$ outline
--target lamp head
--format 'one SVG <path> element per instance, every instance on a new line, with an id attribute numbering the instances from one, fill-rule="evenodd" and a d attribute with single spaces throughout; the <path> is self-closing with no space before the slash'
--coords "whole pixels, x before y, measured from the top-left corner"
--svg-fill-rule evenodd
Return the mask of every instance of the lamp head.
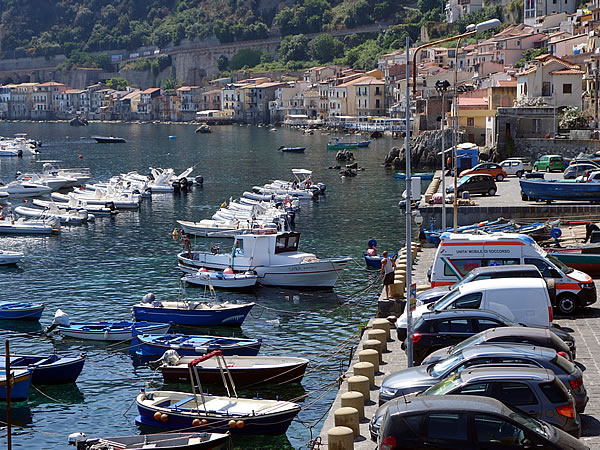
<path id="1" fill-rule="evenodd" d="M 482 32 L 498 26 L 501 24 L 500 20 L 496 19 L 492 19 L 479 23 L 474 26 L 474 30 L 478 32 Z M 470 26 L 466 28 L 468 31 L 472 31 L 467 29 L 472 25 L 468 25 Z"/>

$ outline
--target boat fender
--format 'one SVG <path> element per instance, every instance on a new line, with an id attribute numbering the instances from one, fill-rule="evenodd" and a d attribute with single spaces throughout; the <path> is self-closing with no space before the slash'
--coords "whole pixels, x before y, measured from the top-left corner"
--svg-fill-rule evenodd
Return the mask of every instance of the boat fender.
<path id="1" fill-rule="evenodd" d="M 160 421 L 161 416 L 162 412 L 161 414 L 158 410 L 157 412 L 155 412 L 153 416 L 155 420 Z"/>
<path id="2" fill-rule="evenodd" d="M 236 428 L 240 429 L 244 428 L 245 424 L 243 420 L 239 420 L 237 421 L 236 422 Z"/>
<path id="3" fill-rule="evenodd" d="M 172 235 L 173 239 L 177 240 L 179 236 L 179 233 L 175 227 L 172 232 Z"/>
<path id="4" fill-rule="evenodd" d="M 201 424 L 201 420 L 196 418 L 192 422 L 192 426 L 197 427 L 199 427 Z"/>
<path id="5" fill-rule="evenodd" d="M 103 335 L 104 339 L 107 340 L 109 336 L 110 332 L 109 328 L 106 328 Z"/>
<path id="6" fill-rule="evenodd" d="M 236 428 L 236 421 L 232 419 L 233 420 L 229 420 L 228 425 L 231 428 Z"/>

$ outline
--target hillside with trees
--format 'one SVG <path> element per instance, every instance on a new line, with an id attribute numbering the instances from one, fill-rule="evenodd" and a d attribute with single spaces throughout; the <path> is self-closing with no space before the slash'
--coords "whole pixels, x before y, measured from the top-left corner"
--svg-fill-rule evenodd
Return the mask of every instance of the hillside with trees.
<path id="1" fill-rule="evenodd" d="M 248 52 L 236 61 L 219 61 L 221 70 L 235 70 L 242 67 L 283 65 L 300 66 L 302 61 L 323 63 L 336 61 L 362 68 L 372 68 L 378 56 L 385 52 L 401 48 L 407 35 L 414 41 L 419 38 L 422 27 L 426 27 L 431 39 L 465 28 L 472 18 L 466 17 L 456 25 L 454 30 L 444 23 L 443 0 L 383 0 L 111 0 L 0 0 L 0 58 L 51 56 L 64 53 L 69 59 L 63 64 L 64 71 L 74 66 L 104 67 L 111 62 L 97 52 L 120 49 L 133 50 L 146 45 L 162 48 L 179 45 L 184 39 L 193 41 L 214 36 L 222 43 L 262 39 L 272 36 L 284 36 L 276 62 L 272 55 Z M 310 40 L 305 34 L 347 29 L 370 24 L 385 24 L 385 31 L 368 34 L 352 35 L 339 39 L 326 35 Z M 505 12 L 500 6 L 479 13 L 474 19 L 502 16 Z"/>

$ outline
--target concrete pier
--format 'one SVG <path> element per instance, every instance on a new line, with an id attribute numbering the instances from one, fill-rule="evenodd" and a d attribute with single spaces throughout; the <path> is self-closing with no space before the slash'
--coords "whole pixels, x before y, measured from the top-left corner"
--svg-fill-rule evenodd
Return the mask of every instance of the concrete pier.
<path id="1" fill-rule="evenodd" d="M 573 318 L 555 317 L 554 323 L 563 327 L 575 337 L 577 349 L 577 362 L 584 372 L 584 382 L 590 398 L 585 413 L 581 415 L 582 425 L 582 441 L 592 449 L 600 449 L 600 345 L 600 328 L 597 324 L 600 317 L 600 302 L 592 307 L 586 308 Z M 396 336 L 394 327 L 387 343 L 387 351 L 383 353 L 378 372 L 375 376 L 375 386 L 369 390 L 370 398 L 364 405 L 365 418 L 359 421 L 359 436 L 354 439 L 354 449 L 375 449 L 376 445 L 370 438 L 368 424 L 377 408 L 378 398 L 378 390 L 384 377 L 389 374 L 407 368 L 407 358 L 405 353 L 400 347 L 401 343 Z M 372 329 L 372 319 L 361 338 L 357 340 L 357 348 L 331 409 L 323 424 L 320 435 L 320 443 L 313 445 L 314 449 L 326 449 L 328 445 L 328 431 L 335 426 L 334 412 L 342 406 L 341 395 L 349 391 L 347 379 L 353 375 L 352 368 L 359 360 L 359 351 L 363 350 L 363 344 L 368 338 L 367 331 Z M 418 255 L 413 267 L 413 280 L 418 286 L 427 284 L 427 270 L 433 261 L 436 248 L 424 248 Z M 600 292 L 600 282 L 596 281 L 597 288 Z M 385 294 L 384 290 L 381 295 L 382 300 Z M 375 319 L 376 311 L 372 311 Z"/>

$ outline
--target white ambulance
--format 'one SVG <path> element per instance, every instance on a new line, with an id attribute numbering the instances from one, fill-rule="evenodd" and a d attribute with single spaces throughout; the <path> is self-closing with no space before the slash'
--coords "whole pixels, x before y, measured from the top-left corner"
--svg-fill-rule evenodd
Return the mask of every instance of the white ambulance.
<path id="1" fill-rule="evenodd" d="M 597 297 L 595 284 L 589 275 L 569 267 L 544 251 L 532 238 L 526 235 L 511 233 L 477 234 L 459 234 L 443 233 L 441 239 L 430 274 L 431 287 L 451 285 L 461 280 L 473 269 L 479 267 L 515 264 L 531 264 L 536 265 L 546 280 L 553 280 L 556 288 L 556 299 L 553 306 L 562 314 L 573 314 L 577 308 L 587 306 L 596 302 Z"/>

